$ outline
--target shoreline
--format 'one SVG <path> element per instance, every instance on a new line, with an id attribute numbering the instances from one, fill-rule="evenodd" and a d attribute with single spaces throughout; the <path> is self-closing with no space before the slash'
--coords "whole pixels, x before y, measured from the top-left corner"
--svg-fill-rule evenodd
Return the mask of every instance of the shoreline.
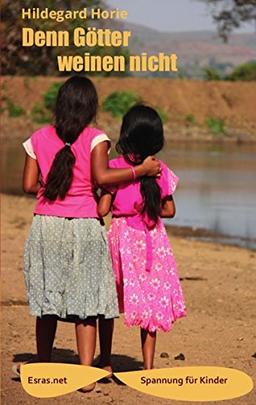
<path id="1" fill-rule="evenodd" d="M 191 139 L 186 137 L 173 136 L 165 138 L 167 143 L 175 144 L 177 146 L 198 145 L 206 145 L 219 146 L 224 145 L 224 146 L 228 145 L 235 146 L 251 146 L 249 145 L 256 146 L 256 139 L 250 138 L 250 134 L 246 134 L 245 140 L 239 137 L 234 137 L 226 138 L 224 137 L 217 140 L 211 138 L 211 133 L 207 133 L 208 139 L 204 137 L 200 137 Z M 2 144 L 0 147 L 0 149 L 4 149 L 6 147 L 13 147 L 16 145 L 18 146 L 34 132 L 40 127 L 30 130 L 24 134 L 23 133 L 14 138 L 7 138 L 5 133 L 2 136 Z M 117 138 L 109 137 L 114 144 L 117 140 Z"/>
<path id="2" fill-rule="evenodd" d="M 167 230 L 168 235 L 173 236 L 204 242 L 214 243 L 225 246 L 232 246 L 237 247 L 243 249 L 247 249 L 253 252 L 256 250 L 256 243 L 256 239 L 252 239 L 231 235 L 218 233 L 206 228 L 197 227 L 189 226 L 181 226 L 166 224 L 165 222 L 165 226 Z M 247 244 L 245 243 L 252 244 L 254 247 L 247 246 L 242 243 Z M 237 239 L 237 243 L 233 242 Z"/>
<path id="3" fill-rule="evenodd" d="M 255 379 L 256 375 L 255 362 L 255 294 L 256 272 L 255 261 L 256 253 L 241 248 L 197 241 L 176 236 L 171 233 L 170 238 L 182 285 L 187 309 L 187 316 L 174 323 L 171 333 L 158 333 L 155 360 L 155 368 L 162 368 L 203 365 L 234 368 L 243 371 Z M 2 195 L 2 230 L 3 234 L 2 253 L 2 323 L 3 327 L 2 340 L 2 380 L 3 384 L 2 397 L 4 403 L 30 405 L 41 402 L 30 397 L 22 388 L 21 384 L 13 380 L 11 370 L 12 364 L 28 360 L 35 357 L 35 344 L 34 319 L 28 311 L 23 271 L 23 247 L 31 224 L 34 201 L 25 197 Z M 164 405 L 166 400 L 143 394 L 126 386 L 120 385 L 113 381 L 109 384 L 98 384 L 97 390 L 86 395 L 76 392 L 53 399 L 54 403 L 71 405 L 87 399 L 96 405 L 119 404 L 138 402 L 150 405 Z M 122 315 L 115 323 L 113 346 L 113 365 L 114 371 L 138 370 L 142 359 L 138 327 L 128 328 L 124 327 Z M 54 343 L 53 362 L 62 363 L 78 363 L 74 327 L 68 323 L 60 322 L 57 329 L 57 335 Z M 244 397 L 233 399 L 234 405 L 255 405 L 255 390 Z M 96 360 L 100 349 L 97 345 Z M 184 361 L 179 358 L 180 352 L 184 357 Z M 190 405 L 186 400 L 183 405 Z M 162 353 L 167 354 L 163 358 Z"/>
<path id="4" fill-rule="evenodd" d="M 183 124 L 172 123 L 171 125 L 164 125 L 165 140 L 166 144 L 185 145 L 225 145 L 237 146 L 244 145 L 256 145 L 256 134 L 240 129 L 229 127 L 222 134 L 214 134 L 202 126 L 192 125 L 194 126 L 187 126 Z M 44 126 L 53 125 L 53 122 L 37 124 L 31 120 L 28 116 L 12 118 L 8 117 L 6 110 L 5 112 L 0 113 L 2 125 L 2 135 L 1 133 L 2 143 L 1 148 L 12 147 L 22 142 L 30 136 L 35 131 Z M 98 116 L 96 125 L 100 128 L 103 128 L 110 138 L 113 144 L 116 144 L 118 138 L 121 124 L 121 119 L 109 117 L 107 113 L 100 111 Z M 10 132 L 12 135 L 10 138 Z"/>
<path id="5" fill-rule="evenodd" d="M 169 224 L 164 221 L 167 233 L 169 237 L 176 237 L 188 240 L 193 240 L 204 243 L 211 243 L 222 246 L 232 247 L 236 247 L 241 249 L 245 249 L 252 252 L 256 252 L 256 239 L 252 239 L 236 236 L 218 233 L 206 228 L 199 227 L 193 226 L 181 226 L 177 225 Z M 13 194 L 7 193 L 0 191 L 0 197 L 2 200 L 6 198 L 9 199 L 27 199 L 33 206 L 34 202 L 34 196 L 28 196 L 22 193 Z M 105 225 L 108 227 L 110 223 L 111 217 L 109 214 L 108 216 L 104 218 Z M 246 244 L 252 244 L 253 247 L 249 246 L 246 246 Z M 236 239 L 237 243 L 233 241 Z"/>

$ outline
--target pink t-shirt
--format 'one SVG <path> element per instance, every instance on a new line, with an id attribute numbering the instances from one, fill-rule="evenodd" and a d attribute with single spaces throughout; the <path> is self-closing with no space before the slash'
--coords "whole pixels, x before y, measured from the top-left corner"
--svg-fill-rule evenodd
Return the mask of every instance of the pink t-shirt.
<path id="1" fill-rule="evenodd" d="M 118 186 L 109 188 L 111 192 L 115 193 L 115 197 L 113 202 L 112 211 L 112 216 L 132 216 L 138 214 L 138 208 L 143 202 L 140 190 L 140 181 L 139 179 L 131 183 L 124 183 Z M 160 188 L 161 192 L 161 198 L 163 199 L 168 196 L 173 194 L 175 190 L 179 180 L 178 176 L 175 175 L 173 171 L 170 170 L 164 162 L 160 161 L 161 165 L 161 176 L 156 180 Z M 108 162 L 111 168 L 122 168 L 131 167 L 131 165 L 122 157 L 124 156 L 120 156 Z"/>
<path id="2" fill-rule="evenodd" d="M 94 128 L 86 127 L 75 142 L 70 146 L 76 158 L 73 170 L 73 180 L 70 188 L 67 194 L 63 200 L 57 199 L 51 202 L 42 195 L 42 187 L 38 192 L 36 206 L 34 212 L 36 214 L 52 216 L 82 218 L 98 218 L 97 209 L 97 205 L 95 195 L 95 190 L 91 176 L 91 160 L 90 155 L 93 148 L 100 142 L 106 141 L 110 142 L 109 138 L 101 130 Z M 40 170 L 43 182 L 45 183 L 51 166 L 56 154 L 64 145 L 63 141 L 58 137 L 53 126 L 48 126 L 40 129 L 33 133 L 31 137 L 23 145 L 27 153 L 33 158 L 37 160 Z"/>

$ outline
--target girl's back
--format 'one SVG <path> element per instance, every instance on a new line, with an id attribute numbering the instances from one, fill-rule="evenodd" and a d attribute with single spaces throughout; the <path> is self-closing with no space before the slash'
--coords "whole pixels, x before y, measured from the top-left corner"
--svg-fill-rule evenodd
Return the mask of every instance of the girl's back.
<path id="1" fill-rule="evenodd" d="M 39 362 L 49 362 L 58 319 L 75 321 L 78 351 L 81 364 L 91 365 L 94 357 L 96 338 L 96 319 L 99 315 L 103 324 L 113 325 L 113 318 L 118 316 L 117 299 L 113 273 L 108 252 L 105 229 L 98 215 L 94 183 L 100 185 L 114 184 L 131 179 L 134 170 L 128 169 L 113 170 L 108 168 L 108 158 L 109 138 L 101 131 L 90 126 L 96 117 L 98 102 L 97 92 L 92 82 L 87 78 L 72 76 L 60 88 L 57 98 L 55 112 L 55 126 L 47 126 L 37 131 L 24 144 L 27 153 L 23 173 L 23 191 L 37 195 L 37 202 L 31 228 L 25 247 L 25 266 L 24 271 L 29 302 L 30 312 L 37 317 L 36 328 L 38 358 Z M 159 171 L 159 166 L 152 157 L 136 168 L 136 176 L 155 176 Z M 83 388 L 86 392 L 93 389 L 95 384 Z"/>
<path id="2" fill-rule="evenodd" d="M 124 184 L 112 190 L 113 194 L 112 213 L 112 221 L 108 236 L 113 268 L 115 273 L 119 302 L 119 310 L 125 314 L 124 321 L 127 326 L 138 326 L 153 333 L 157 330 L 169 331 L 176 319 L 185 315 L 185 308 L 182 291 L 177 273 L 175 260 L 166 231 L 160 216 L 156 224 L 146 213 L 141 212 L 143 205 L 140 181 L 135 181 L 129 184 Z M 161 161 L 162 174 L 157 180 L 160 190 L 162 201 L 173 195 L 179 178 Z M 121 165 L 129 165 L 122 156 L 109 162 L 110 166 L 117 168 Z"/>
<path id="3" fill-rule="evenodd" d="M 133 182 L 120 184 L 118 187 L 113 187 L 111 191 L 115 194 L 112 207 L 112 216 L 132 216 L 138 214 L 139 207 L 141 207 L 143 203 L 143 198 L 141 192 L 141 187 L 140 180 L 138 179 Z M 161 167 L 161 175 L 156 181 L 160 188 L 161 196 L 162 200 L 168 196 L 172 195 L 176 188 L 178 181 L 178 177 L 168 168 L 164 162 L 160 161 Z M 112 160 L 111 160 L 109 164 L 111 168 L 132 167 L 131 163 L 127 162 L 123 156 L 120 156 Z"/>
<path id="4" fill-rule="evenodd" d="M 120 311 L 124 313 L 125 324 L 129 326 L 139 326 L 144 330 L 154 333 L 158 330 L 169 331 L 176 319 L 185 315 L 185 306 L 174 257 L 166 230 L 160 217 L 172 217 L 175 212 L 175 205 L 172 197 L 179 179 L 164 163 L 160 161 L 161 171 L 159 178 L 145 178 L 135 179 L 130 183 L 124 183 L 110 190 L 112 197 L 109 192 L 102 196 L 102 211 L 106 211 L 110 200 L 112 204 L 112 221 L 108 236 L 113 268 L 115 272 Z M 133 170 L 145 157 L 157 154 L 162 148 L 164 144 L 163 128 L 161 120 L 157 112 L 148 106 L 141 105 L 132 107 L 123 118 L 119 140 L 116 149 L 122 155 L 110 161 L 110 168 L 129 167 Z"/>
<path id="5" fill-rule="evenodd" d="M 68 217 L 97 217 L 97 206 L 94 193 L 94 188 L 91 176 L 91 163 L 90 154 L 93 149 L 98 143 L 109 139 L 101 130 L 91 127 L 86 127 L 78 138 L 70 147 L 75 157 L 75 161 L 73 169 L 73 176 L 71 185 L 64 199 L 57 198 L 55 201 L 51 201 L 44 197 L 40 190 L 37 198 L 37 202 L 34 213 L 44 215 L 52 215 Z M 39 166 L 43 184 L 46 183 L 47 177 L 53 161 L 56 155 L 63 147 L 63 142 L 58 136 L 54 126 L 46 126 L 36 131 L 29 140 L 24 143 L 25 149 L 29 152 L 30 156 L 37 160 Z"/>

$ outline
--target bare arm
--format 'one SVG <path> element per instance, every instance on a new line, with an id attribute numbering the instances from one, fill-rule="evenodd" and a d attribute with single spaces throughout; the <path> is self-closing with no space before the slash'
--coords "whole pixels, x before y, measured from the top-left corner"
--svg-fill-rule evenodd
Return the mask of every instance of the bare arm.
<path id="1" fill-rule="evenodd" d="M 161 217 L 166 218 L 172 218 L 175 216 L 176 210 L 174 201 L 172 196 L 168 196 L 162 201 L 162 205 L 161 214 L 160 212 Z"/>
<path id="2" fill-rule="evenodd" d="M 23 175 L 23 189 L 25 193 L 33 194 L 37 194 L 37 193 L 41 186 L 40 187 L 39 178 L 40 172 L 38 166 L 37 161 L 26 154 L 25 162 L 24 166 Z"/>
<path id="3" fill-rule="evenodd" d="M 112 194 L 104 190 L 103 190 L 98 203 L 97 206 L 97 211 L 99 216 L 102 217 L 106 216 L 110 211 L 112 203 L 113 198 Z"/>
<path id="4" fill-rule="evenodd" d="M 91 161 L 92 175 L 98 186 L 117 184 L 129 181 L 133 179 L 133 174 L 131 168 L 119 169 L 112 169 L 108 167 L 108 142 L 104 141 L 95 146 L 91 154 Z M 160 163 L 156 158 L 152 157 L 148 157 L 141 165 L 134 166 L 136 177 L 147 176 L 155 176 L 159 173 L 160 169 Z"/>

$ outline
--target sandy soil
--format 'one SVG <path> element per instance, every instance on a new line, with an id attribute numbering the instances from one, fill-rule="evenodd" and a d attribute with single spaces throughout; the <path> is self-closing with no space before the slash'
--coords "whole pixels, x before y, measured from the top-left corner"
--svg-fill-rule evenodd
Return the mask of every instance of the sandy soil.
<path id="1" fill-rule="evenodd" d="M 100 98 L 100 105 L 107 95 L 114 91 L 133 91 L 146 103 L 159 108 L 167 114 L 168 120 L 165 126 L 166 137 L 173 140 L 188 141 L 194 140 L 209 141 L 228 141 L 249 142 L 256 141 L 256 124 L 255 115 L 256 93 L 256 84 L 252 82 L 204 82 L 188 80 L 179 80 L 144 78 L 98 78 L 93 79 L 96 85 Z M 46 77 L 6 77 L 2 78 L 2 89 L 3 107 L 5 108 L 7 99 L 25 110 L 25 114 L 16 118 L 10 118 L 6 110 L 2 114 L 3 135 L 8 142 L 16 141 L 28 137 L 32 131 L 41 126 L 33 122 L 31 118 L 31 111 L 35 105 L 42 102 L 42 97 L 52 83 L 65 80 L 64 78 Z M 100 110 L 97 122 L 113 139 L 117 138 L 120 126 L 119 120 L 113 118 L 110 113 L 105 113 Z M 216 118 L 225 120 L 225 134 L 215 135 L 208 132 L 205 122 L 209 118 Z M 185 118 L 189 115 L 193 115 L 197 123 L 192 125 L 187 123 Z"/>
<path id="2" fill-rule="evenodd" d="M 256 358 L 251 356 L 256 352 L 255 307 L 255 289 L 256 279 L 255 252 L 233 247 L 199 242 L 170 236 L 178 264 L 188 310 L 188 316 L 177 322 L 170 334 L 159 333 L 155 359 L 156 368 L 179 366 L 212 365 L 236 368 L 248 373 L 256 381 Z M 2 222 L 3 241 L 2 248 L 2 366 L 2 403 L 6 405 L 21 404 L 57 403 L 62 404 L 80 403 L 97 404 L 128 404 L 136 402 L 143 404 L 166 404 L 171 402 L 142 394 L 116 382 L 107 384 L 97 383 L 97 390 L 89 394 L 74 393 L 51 400 L 38 400 L 27 395 L 19 382 L 13 379 L 11 368 L 13 362 L 26 361 L 35 355 L 34 320 L 29 314 L 26 302 L 22 268 L 23 245 L 32 219 L 33 200 L 25 197 L 2 196 L 3 217 Z M 142 365 L 139 341 L 139 331 L 135 328 L 129 329 L 124 327 L 121 318 L 116 321 L 113 350 L 113 363 L 115 371 L 124 371 L 137 369 Z M 55 345 L 53 360 L 57 362 L 78 362 L 73 324 L 59 323 Z M 255 391 L 244 397 L 227 402 L 233 405 L 255 405 Z M 184 353 L 185 361 L 173 359 L 180 353 Z M 161 358 L 162 351 L 168 353 L 168 358 Z"/>

